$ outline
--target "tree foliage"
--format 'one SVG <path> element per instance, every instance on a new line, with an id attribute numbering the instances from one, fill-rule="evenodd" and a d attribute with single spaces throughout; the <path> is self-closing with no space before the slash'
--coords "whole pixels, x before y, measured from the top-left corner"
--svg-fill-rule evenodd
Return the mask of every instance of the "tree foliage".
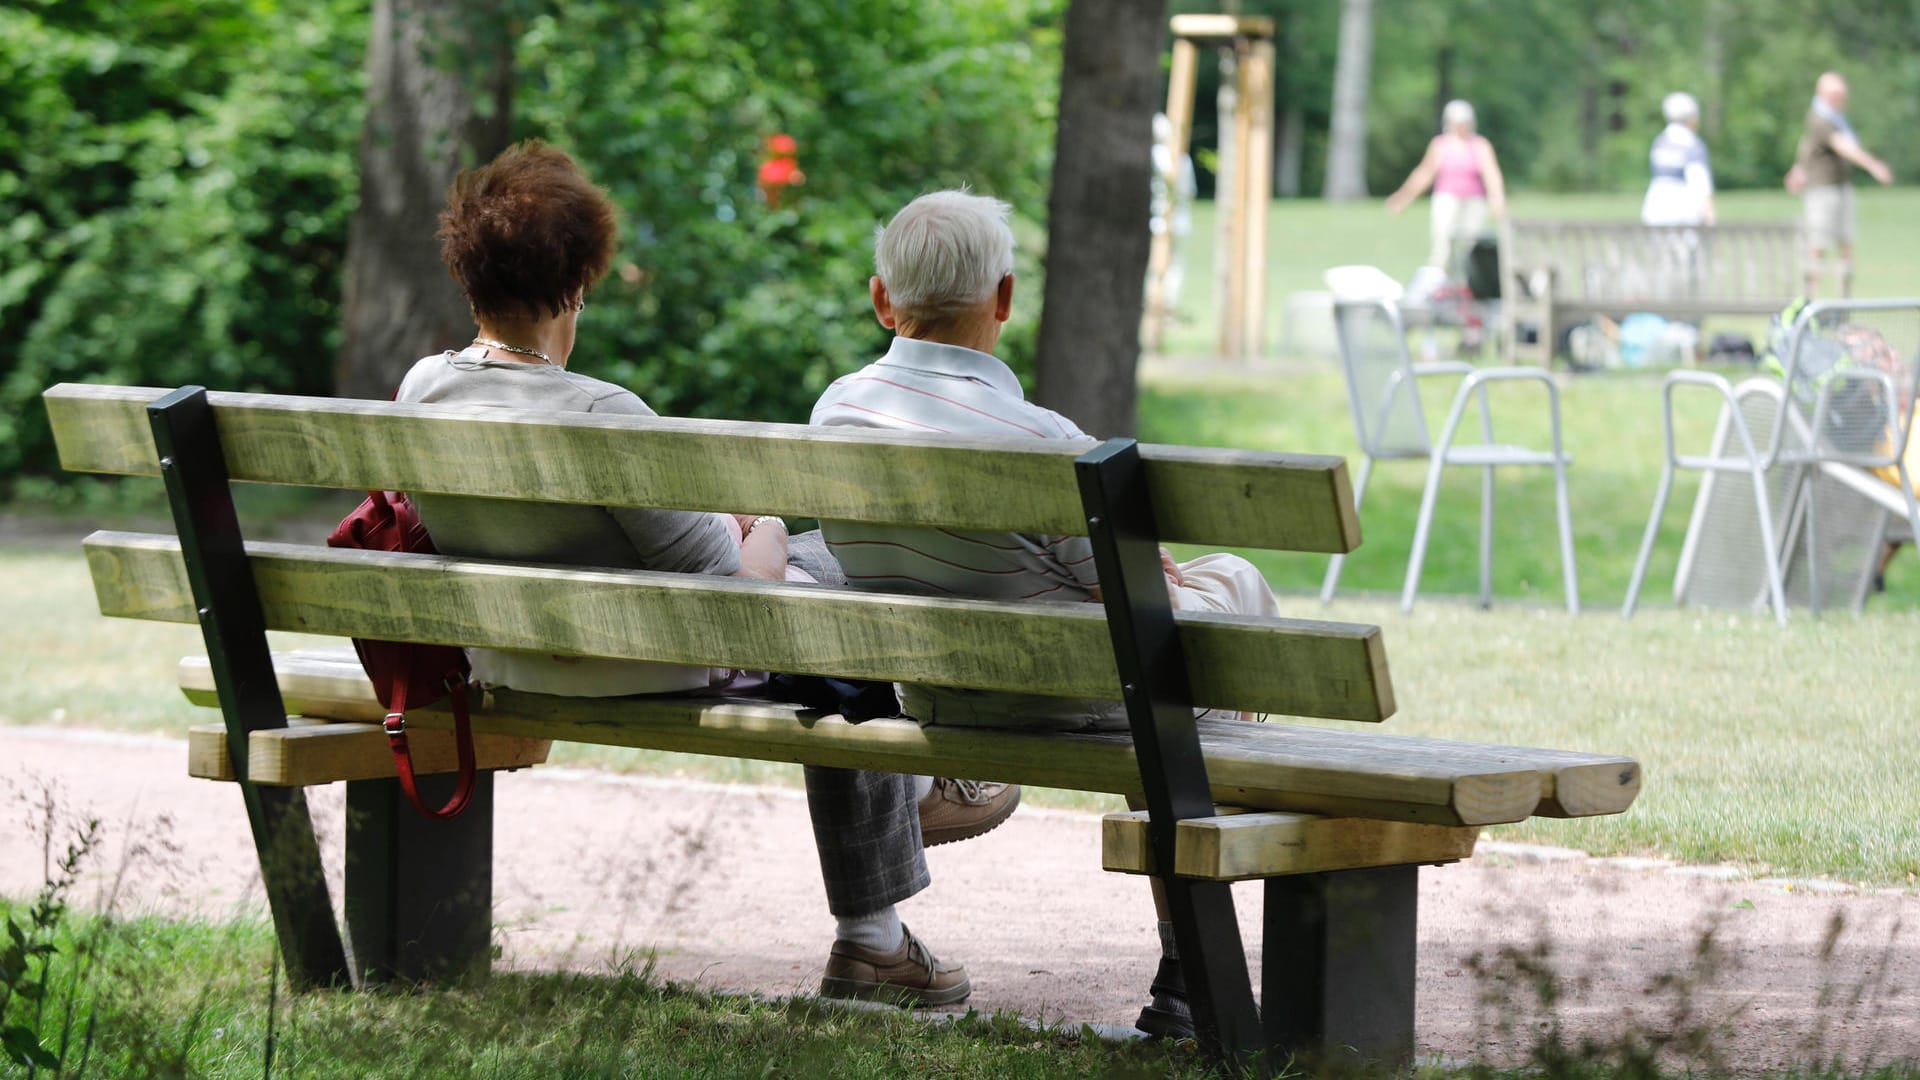
<path id="1" fill-rule="evenodd" d="M 1700 99 L 1717 181 L 1724 187 L 1774 187 L 1789 166 L 1816 76 L 1828 68 L 1845 72 L 1853 88 L 1852 119 L 1866 145 L 1888 160 L 1898 176 L 1920 176 L 1920 149 L 1901 136 L 1920 122 L 1920 6 L 1881 0 L 1821 6 L 1790 0 L 1617 0 L 1603 5 L 1558 0 L 1373 0 L 1374 60 L 1367 125 L 1367 185 L 1373 191 L 1391 190 L 1405 177 L 1438 127 L 1439 107 L 1451 96 L 1471 100 L 1513 184 L 1553 190 L 1624 190 L 1645 185 L 1647 146 L 1661 126 L 1660 101 L 1669 91 L 1686 90 Z M 1304 118 L 1304 194 L 1317 195 L 1326 160 L 1340 5 L 1319 0 L 1244 0 L 1243 12 L 1273 16 L 1279 24 L 1282 113 L 1292 100 Z M 1218 79 L 1205 63 L 1194 143 L 1204 149 L 1216 140 L 1209 104 Z M 1218 10 L 1218 0 L 1176 0 L 1176 10 Z"/>
<path id="2" fill-rule="evenodd" d="M 337 329 L 338 274 L 355 182 L 350 149 L 355 132 L 362 14 L 350 3 L 316 0 L 294 10 L 245 0 L 209 0 L 190 9 L 157 0 L 0 8 L 0 231 L 0 478 L 27 464 L 44 467 L 51 452 L 38 394 L 57 380 L 88 380 L 284 391 L 324 391 Z"/>
<path id="3" fill-rule="evenodd" d="M 831 5 L 737 0 L 635 9 L 616 3 L 573 5 L 530 26 L 518 49 L 522 130 L 575 150 L 594 179 L 609 188 L 625 216 L 617 266 L 581 319 L 580 366 L 631 387 L 661 412 L 801 421 L 825 383 L 883 352 L 885 339 L 866 300 L 873 228 L 916 194 L 961 183 L 1008 200 L 1023 215 L 1024 271 L 1035 286 L 1033 249 L 1045 196 L 1060 37 L 1050 3 L 924 5 L 903 0 L 855 0 Z M 752 184 L 766 135 L 793 135 L 806 181 L 771 207 Z M 1008 337 L 1018 353 L 1030 357 L 1038 289 Z"/>
<path id="4" fill-rule="evenodd" d="M 864 301 L 872 226 L 918 192 L 963 181 L 1017 206 L 1023 284 L 1005 349 L 1018 366 L 1031 364 L 1065 1 L 711 0 L 696 4 L 495 0 L 462 10 L 504 12 L 515 58 L 514 135 L 540 135 L 575 151 L 624 215 L 618 267 L 584 316 L 577 364 L 632 386 L 662 411 L 796 420 L 826 380 L 867 360 L 885 342 Z M 342 259 L 359 181 L 354 155 L 363 117 L 368 0 L 58 0 L 22 0 L 0 8 L 0 477 L 52 469 L 40 391 L 68 379 L 325 393 L 340 340 Z M 1617 0 L 1604 6 L 1548 0 L 1373 0 L 1374 56 L 1367 119 L 1367 187 L 1390 190 L 1417 160 L 1447 96 L 1470 98 L 1517 187 L 1638 189 L 1662 94 L 1684 88 L 1699 96 L 1721 185 L 1773 186 L 1787 167 L 1815 75 L 1832 67 L 1849 75 L 1861 138 L 1905 177 L 1920 175 L 1920 148 L 1900 136 L 1920 122 L 1920 7 L 1890 0 L 1819 6 L 1792 0 Z M 1308 194 L 1324 171 L 1340 6 L 1320 0 L 1241 0 L 1239 9 L 1279 20 L 1281 114 L 1299 107 Z M 761 202 L 753 183 L 766 135 L 793 134 L 807 181 L 774 207 Z M 1196 145 L 1209 144 L 1214 74 L 1204 63 Z M 1218 9 L 1216 0 L 1177 0 L 1176 10 Z"/>
<path id="5" fill-rule="evenodd" d="M 585 0 L 564 5 L 512 3 L 515 137 L 542 136 L 574 152 L 622 211 L 621 256 L 584 316 L 575 365 L 632 387 L 662 412 L 799 420 L 827 380 L 868 361 L 885 343 L 865 301 L 873 226 L 921 191 L 964 183 L 1012 201 L 1021 213 L 1022 273 L 1035 287 L 1007 341 L 1015 356 L 1030 359 L 1060 38 L 1055 0 L 924 5 L 902 0 L 799 4 L 760 0 L 645 5 Z M 52 468 L 40 391 L 62 379 L 326 394 L 340 337 L 342 260 L 358 185 L 354 155 L 362 120 L 367 10 L 352 0 L 214 0 L 187 6 L 152 0 L 73 0 L 0 8 L 0 377 L 0 477 Z M 766 135 L 796 136 L 807 182 L 775 208 L 759 200 L 754 181 Z M 428 228 L 406 242 L 434 245 Z"/>

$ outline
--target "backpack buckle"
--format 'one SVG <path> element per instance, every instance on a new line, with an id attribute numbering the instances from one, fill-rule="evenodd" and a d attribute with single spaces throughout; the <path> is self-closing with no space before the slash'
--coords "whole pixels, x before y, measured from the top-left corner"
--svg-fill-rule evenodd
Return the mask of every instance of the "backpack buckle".
<path id="1" fill-rule="evenodd" d="M 390 739 L 403 736 L 406 728 L 404 714 L 400 712 L 389 712 L 383 720 L 383 728 Z"/>

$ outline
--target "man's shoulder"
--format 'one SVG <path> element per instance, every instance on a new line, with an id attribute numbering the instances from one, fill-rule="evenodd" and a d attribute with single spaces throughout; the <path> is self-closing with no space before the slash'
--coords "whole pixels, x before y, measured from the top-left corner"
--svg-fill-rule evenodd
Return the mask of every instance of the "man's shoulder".
<path id="1" fill-rule="evenodd" d="M 809 422 L 814 425 L 876 427 L 965 434 L 1079 439 L 1088 437 L 1065 416 L 1029 401 L 1019 391 L 953 372 L 927 371 L 887 363 L 884 357 L 834 381 L 815 403 Z"/>

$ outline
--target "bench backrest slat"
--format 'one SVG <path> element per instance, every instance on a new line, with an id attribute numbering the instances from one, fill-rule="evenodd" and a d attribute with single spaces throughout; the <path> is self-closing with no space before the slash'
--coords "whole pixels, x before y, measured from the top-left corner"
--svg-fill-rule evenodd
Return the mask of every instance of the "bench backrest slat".
<path id="1" fill-rule="evenodd" d="M 210 394 L 230 475 L 235 480 L 362 490 L 385 489 L 565 503 L 767 513 L 799 517 L 1059 535 L 1087 532 L 1071 466 L 1088 445 L 1062 440 L 976 438 L 704 420 L 620 417 L 243 394 Z M 1318 552 L 1348 552 L 1361 540 L 1344 461 L 1335 457 L 1145 445 L 1141 449 L 1163 541 Z M 167 390 L 62 383 L 44 395 L 63 465 L 67 470 L 128 475 L 157 475 L 157 459 L 144 408 Z"/>
<path id="2" fill-rule="evenodd" d="M 247 546 L 269 629 L 494 647 L 557 654 L 800 672 L 1117 700 L 1119 688 L 1105 616 L 1097 605 L 1001 602 L 864 593 L 696 575 L 534 566 L 259 542 Z M 1177 619 L 1196 703 L 1211 707 L 1362 721 L 1383 721 L 1395 708 L 1378 627 L 1180 612 Z M 101 609 L 107 615 L 191 623 L 197 616 L 177 537 L 97 532 L 85 545 Z"/>

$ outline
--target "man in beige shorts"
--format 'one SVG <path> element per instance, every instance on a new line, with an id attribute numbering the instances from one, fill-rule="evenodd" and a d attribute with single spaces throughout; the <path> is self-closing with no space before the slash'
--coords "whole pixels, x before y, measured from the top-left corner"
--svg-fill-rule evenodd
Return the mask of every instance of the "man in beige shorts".
<path id="1" fill-rule="evenodd" d="M 1806 270 L 1806 293 L 1809 298 L 1816 294 L 1828 249 L 1836 251 L 1840 296 L 1850 296 L 1853 268 L 1854 202 L 1850 170 L 1857 164 L 1882 184 L 1892 183 L 1892 173 L 1885 163 L 1862 147 L 1845 114 L 1849 92 L 1845 80 L 1836 72 L 1827 72 L 1819 76 L 1793 166 L 1786 178 L 1787 189 L 1802 195 L 1809 254 Z"/>

